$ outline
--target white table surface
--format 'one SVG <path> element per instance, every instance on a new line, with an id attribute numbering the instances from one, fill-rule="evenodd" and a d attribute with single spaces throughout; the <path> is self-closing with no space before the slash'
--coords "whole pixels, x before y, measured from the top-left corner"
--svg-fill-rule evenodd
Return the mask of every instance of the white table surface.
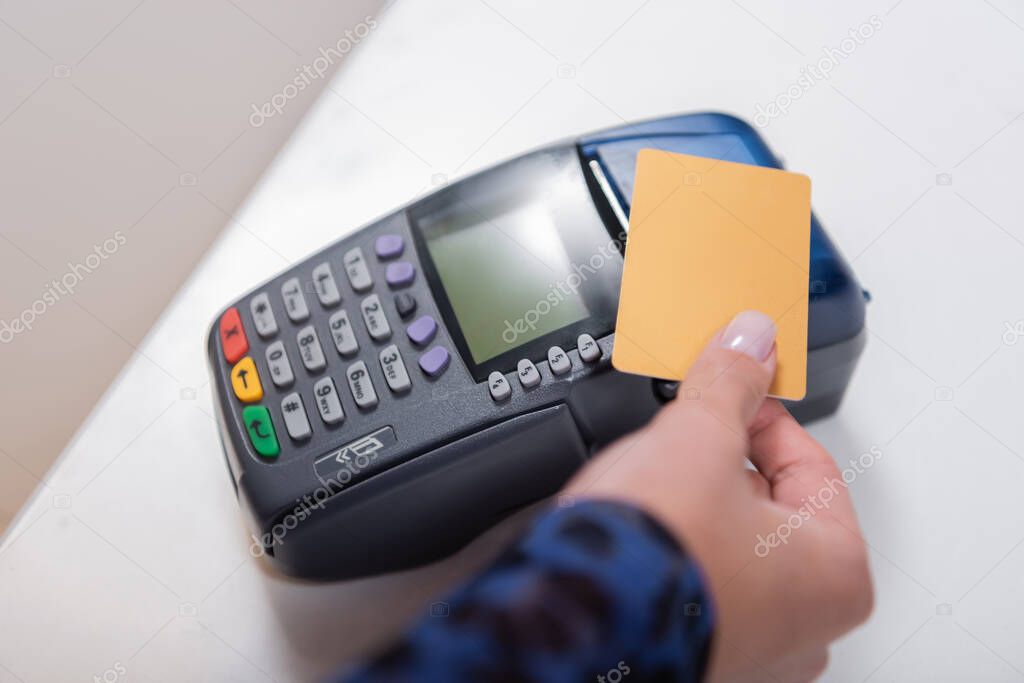
<path id="1" fill-rule="evenodd" d="M 440 173 L 453 178 L 545 142 L 628 120 L 694 110 L 726 110 L 753 119 L 756 105 L 769 102 L 874 13 L 882 26 L 762 131 L 775 150 L 813 180 L 815 209 L 871 293 L 868 346 L 841 412 L 812 429 L 842 463 L 876 446 L 884 456 L 851 484 L 870 549 L 879 600 L 872 620 L 834 647 L 826 681 L 1024 680 L 1024 401 L 1024 336 L 1003 333 L 1024 318 L 1024 209 L 1019 159 L 1024 146 L 1024 9 L 1008 0 L 977 2 L 754 3 L 592 2 L 542 3 L 403 0 L 385 14 L 161 318 L 3 540 L 0 563 L 0 681 L 142 680 L 310 680 L 392 634 L 436 592 L 491 556 L 522 520 L 508 524 L 452 559 L 418 571 L 349 583 L 312 585 L 286 580 L 252 559 L 215 430 L 204 360 L 204 334 L 217 308 L 293 261 L 433 186 Z"/>

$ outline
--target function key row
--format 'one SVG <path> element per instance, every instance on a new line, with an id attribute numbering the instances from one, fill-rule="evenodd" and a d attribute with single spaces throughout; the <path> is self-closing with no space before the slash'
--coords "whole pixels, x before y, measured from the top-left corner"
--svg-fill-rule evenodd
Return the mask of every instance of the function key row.
<path id="1" fill-rule="evenodd" d="M 573 366 L 570 359 L 564 350 L 557 346 L 553 346 L 548 350 L 547 357 L 549 368 L 554 376 L 559 376 L 568 373 Z M 524 358 L 517 363 L 517 374 L 524 389 L 528 389 L 538 386 L 542 380 L 539 370 L 531 360 Z M 493 371 L 488 378 L 488 386 L 492 399 L 499 402 L 508 399 L 511 395 L 511 386 L 504 374 L 498 371 Z M 600 359 L 602 355 L 600 347 L 591 335 L 583 334 L 578 337 L 577 348 L 582 360 L 587 363 L 592 363 Z"/>

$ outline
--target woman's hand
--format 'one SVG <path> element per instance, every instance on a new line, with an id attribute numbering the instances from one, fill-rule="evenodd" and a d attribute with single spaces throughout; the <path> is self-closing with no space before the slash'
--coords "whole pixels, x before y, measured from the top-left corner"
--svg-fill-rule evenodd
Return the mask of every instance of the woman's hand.
<path id="1" fill-rule="evenodd" d="M 565 490 L 576 497 L 623 500 L 648 511 L 680 539 L 701 563 L 716 601 L 718 627 L 710 672 L 711 680 L 813 680 L 824 670 L 829 643 L 866 619 L 872 609 L 873 595 L 865 548 L 846 487 L 831 456 L 795 421 L 778 401 L 765 398 L 775 370 L 774 323 L 762 313 L 746 312 L 737 316 L 707 347 L 680 388 L 678 398 L 664 408 L 648 426 L 613 443 L 585 467 Z"/>

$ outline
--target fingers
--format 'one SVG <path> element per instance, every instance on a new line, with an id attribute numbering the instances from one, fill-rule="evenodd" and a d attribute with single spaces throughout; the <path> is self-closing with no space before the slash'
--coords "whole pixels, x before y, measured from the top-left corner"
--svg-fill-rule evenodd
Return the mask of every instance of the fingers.
<path id="1" fill-rule="evenodd" d="M 759 471 L 749 470 L 745 470 L 745 475 L 750 483 L 751 489 L 756 497 L 767 500 L 771 498 L 771 488 L 769 483 Z"/>
<path id="2" fill-rule="evenodd" d="M 831 455 L 799 425 L 778 400 L 768 399 L 758 413 L 751 426 L 750 459 L 770 485 L 772 499 L 793 509 L 808 505 L 815 506 L 815 512 L 825 509 L 850 529 L 856 529 L 856 520 L 845 482 Z"/>
<path id="3" fill-rule="evenodd" d="M 765 398 L 775 370 L 774 341 L 777 329 L 771 318 L 757 311 L 746 311 L 737 315 L 724 330 L 713 338 L 689 371 L 680 389 L 679 397 L 666 411 L 670 420 L 682 420 L 697 407 L 705 409 L 727 429 L 744 438 L 751 423 Z"/>

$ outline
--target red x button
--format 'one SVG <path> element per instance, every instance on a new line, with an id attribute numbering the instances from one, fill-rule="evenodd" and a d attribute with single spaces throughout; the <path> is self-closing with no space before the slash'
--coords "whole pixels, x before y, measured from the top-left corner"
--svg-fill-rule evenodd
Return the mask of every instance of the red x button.
<path id="1" fill-rule="evenodd" d="M 225 312 L 220 321 L 219 330 L 222 347 L 226 360 L 230 363 L 234 363 L 247 353 L 249 348 L 247 340 L 237 308 L 232 307 Z"/>

